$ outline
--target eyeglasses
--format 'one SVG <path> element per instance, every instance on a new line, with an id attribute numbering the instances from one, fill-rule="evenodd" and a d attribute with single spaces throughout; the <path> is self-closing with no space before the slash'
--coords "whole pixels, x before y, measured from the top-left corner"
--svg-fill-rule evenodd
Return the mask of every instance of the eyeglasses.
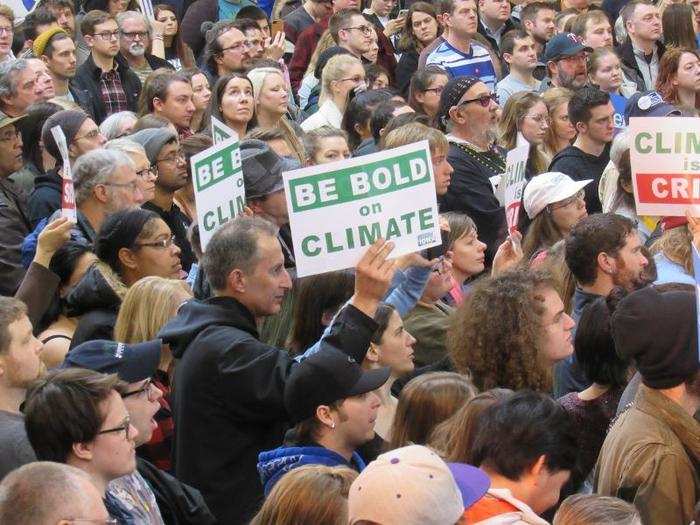
<path id="1" fill-rule="evenodd" d="M 125 439 L 129 441 L 130 435 L 130 431 L 131 425 L 130 418 L 127 416 L 119 427 L 116 427 L 100 431 L 96 434 L 102 434 L 119 432 L 124 431 L 125 433 Z"/>
<path id="2" fill-rule="evenodd" d="M 135 243 L 134 246 L 139 247 L 151 247 L 161 249 L 166 249 L 172 246 L 175 242 L 175 236 L 171 235 L 170 237 L 157 241 L 148 242 L 140 243 Z"/>
<path id="3" fill-rule="evenodd" d="M 123 32 L 122 30 L 121 34 L 123 37 L 129 40 L 134 40 L 138 38 L 142 40 L 146 40 L 148 38 L 149 34 L 148 32 Z"/>
<path id="4" fill-rule="evenodd" d="M 231 46 L 224 48 L 221 49 L 221 53 L 225 52 L 229 50 L 234 50 L 238 52 L 242 51 L 245 46 L 245 42 L 240 42 Z"/>
<path id="5" fill-rule="evenodd" d="M 156 390 L 155 386 L 152 381 L 152 378 L 148 378 L 144 383 L 141 388 L 131 392 L 124 393 L 121 395 L 122 399 L 133 396 L 141 395 L 145 393 L 149 401 L 155 401 L 156 399 L 155 394 Z"/>
<path id="6" fill-rule="evenodd" d="M 6 143 L 16 141 L 20 138 L 21 134 L 16 128 L 0 134 L 0 142 Z"/>
<path id="7" fill-rule="evenodd" d="M 136 175 L 140 177 L 142 179 L 146 179 L 148 175 L 152 175 L 153 176 L 158 177 L 158 171 L 156 166 L 150 166 L 150 167 L 142 169 L 142 170 L 136 172 Z"/>
<path id="8" fill-rule="evenodd" d="M 552 210 L 571 206 L 575 204 L 578 206 L 581 205 L 585 205 L 585 192 L 583 189 L 576 193 L 576 194 L 557 203 L 549 205 Z"/>
<path id="9" fill-rule="evenodd" d="M 491 100 L 498 105 L 498 95 L 492 92 L 492 93 L 482 95 L 476 98 L 464 100 L 457 105 L 457 108 L 473 102 L 478 102 L 483 107 L 489 107 Z"/>
<path id="10" fill-rule="evenodd" d="M 95 140 L 100 134 L 100 132 L 98 128 L 96 128 L 81 136 L 77 136 L 72 140 L 74 141 L 82 139 Z"/>
<path id="11" fill-rule="evenodd" d="M 543 125 L 549 127 L 551 124 L 551 119 L 546 115 L 533 115 L 527 114 L 523 116 L 529 118 L 532 120 L 538 124 L 538 125 L 543 126 Z"/>
<path id="12" fill-rule="evenodd" d="M 104 41 L 118 40 L 120 33 L 120 31 L 116 31 L 112 32 L 104 32 L 98 33 L 93 36 L 98 37 Z"/>
<path id="13" fill-rule="evenodd" d="M 424 92 L 433 92 L 437 95 L 441 95 L 444 90 L 444 86 L 440 86 L 440 87 L 431 88 L 427 88 L 422 91 Z"/>
<path id="14" fill-rule="evenodd" d="M 180 160 L 185 161 L 186 159 L 183 150 L 179 150 L 176 152 L 174 152 L 165 157 L 161 159 L 157 159 L 156 162 L 161 162 L 174 163 Z"/>
<path id="15" fill-rule="evenodd" d="M 6 34 L 10 35 L 14 33 L 14 31 L 12 27 L 0 27 L 0 35 Z"/>
<path id="16" fill-rule="evenodd" d="M 365 81 L 365 78 L 361 76 L 357 75 L 353 77 L 348 77 L 339 79 L 340 82 L 345 81 L 351 81 L 355 83 L 359 83 Z"/>
<path id="17" fill-rule="evenodd" d="M 106 186 L 119 187 L 124 187 L 124 188 L 128 187 L 132 188 L 135 192 L 138 188 L 138 182 L 136 180 L 126 183 L 115 183 L 109 182 L 101 183 Z"/>
<path id="18" fill-rule="evenodd" d="M 368 36 L 372 34 L 373 29 L 371 26 L 367 25 L 360 25 L 362 26 L 358 26 L 343 28 L 348 31 L 352 30 L 356 30 L 360 31 L 363 35 Z"/>
<path id="19" fill-rule="evenodd" d="M 570 63 L 579 62 L 585 62 L 587 59 L 587 54 L 588 53 L 584 52 L 575 55 L 563 57 L 560 58 L 559 61 L 564 62 L 572 62 Z"/>

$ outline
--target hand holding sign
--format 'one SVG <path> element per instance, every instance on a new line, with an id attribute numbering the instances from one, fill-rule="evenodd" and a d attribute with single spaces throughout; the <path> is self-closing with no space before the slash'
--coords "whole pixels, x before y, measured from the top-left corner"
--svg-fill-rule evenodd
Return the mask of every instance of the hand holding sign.
<path id="1" fill-rule="evenodd" d="M 356 266 L 355 287 L 355 292 L 351 301 L 353 305 L 367 315 L 373 317 L 379 302 L 383 298 L 387 291 L 394 273 L 396 264 L 395 260 L 389 260 L 388 256 L 394 248 L 394 243 L 385 241 L 379 237 L 366 251 Z"/>
<path id="2" fill-rule="evenodd" d="M 69 240 L 74 223 L 66 217 L 59 217 L 47 225 L 38 236 L 37 241 L 37 247 L 34 259 L 35 262 L 47 268 L 54 254 L 63 244 Z"/>

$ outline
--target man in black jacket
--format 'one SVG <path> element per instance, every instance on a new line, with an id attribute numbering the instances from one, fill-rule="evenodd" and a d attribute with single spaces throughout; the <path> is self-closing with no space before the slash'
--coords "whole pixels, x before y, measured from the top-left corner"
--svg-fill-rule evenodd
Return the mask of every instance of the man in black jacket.
<path id="1" fill-rule="evenodd" d="M 619 47 L 618 52 L 624 74 L 631 81 L 636 83 L 638 91 L 654 90 L 658 74 L 659 64 L 665 49 L 661 42 L 662 34 L 662 27 L 661 18 L 658 7 L 646 0 L 633 0 L 621 9 L 620 13 L 629 38 Z"/>
<path id="2" fill-rule="evenodd" d="M 181 307 L 177 315 L 159 334 L 178 360 L 172 404 L 175 426 L 173 458 L 178 479 L 199 489 L 220 523 L 233 524 L 246 523 L 259 507 L 263 492 L 256 470 L 259 452 L 280 446 L 289 417 L 284 405 L 284 387 L 291 373 L 297 365 L 287 351 L 266 345 L 259 340 L 256 321 L 278 312 L 285 294 L 291 288 L 291 280 L 284 267 L 284 258 L 276 236 L 277 228 L 260 217 L 237 217 L 218 230 L 208 245 L 202 262 L 215 296 L 204 301 L 190 301 Z M 346 353 L 359 363 L 363 360 L 376 324 L 372 318 L 394 272 L 394 263 L 386 259 L 394 245 L 380 240 L 369 248 L 356 267 L 355 293 L 349 305 L 340 312 L 320 346 L 320 353 L 332 346 Z"/>
<path id="3" fill-rule="evenodd" d="M 110 15 L 100 10 L 94 10 L 87 13 L 81 23 L 81 30 L 86 43 L 91 51 L 89 57 L 78 69 L 72 83 L 75 88 L 87 94 L 91 101 L 90 106 L 86 108 L 98 125 L 109 115 L 126 110 L 136 111 L 138 98 L 141 90 L 141 83 L 136 75 L 129 67 L 125 59 L 119 55 L 119 32 L 116 20 Z"/>

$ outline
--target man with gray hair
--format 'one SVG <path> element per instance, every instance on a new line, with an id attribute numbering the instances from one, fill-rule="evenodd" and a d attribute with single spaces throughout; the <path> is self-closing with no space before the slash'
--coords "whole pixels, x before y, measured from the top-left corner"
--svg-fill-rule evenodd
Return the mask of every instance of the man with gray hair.
<path id="1" fill-rule="evenodd" d="M 93 523 L 112 523 L 101 496 L 86 473 L 72 466 L 45 461 L 28 464 L 19 468 L 8 475 L 0 485 L 0 522 L 4 525 L 52 525 L 78 522 Z"/>
<path id="2" fill-rule="evenodd" d="M 28 106 L 39 100 L 39 97 L 36 91 L 36 86 L 37 76 L 29 61 L 25 59 L 19 59 L 6 61 L 0 64 L 0 112 L 10 117 L 18 117 L 24 115 Z"/>
<path id="3" fill-rule="evenodd" d="M 143 145 L 129 138 L 121 138 L 108 141 L 104 147 L 109 150 L 118 151 L 126 154 L 134 164 L 134 168 L 137 175 L 137 181 L 143 195 L 143 200 L 140 204 L 152 200 L 155 196 L 155 184 L 158 177 L 158 170 L 156 165 L 151 163 Z"/>
<path id="4" fill-rule="evenodd" d="M 125 11 L 116 16 L 120 34 L 120 49 L 122 56 L 126 59 L 129 66 L 136 74 L 143 85 L 150 72 L 160 68 L 174 69 L 172 65 L 165 60 L 147 52 L 151 39 L 159 38 L 163 39 L 162 35 L 155 34 L 152 27 L 144 15 L 136 11 Z"/>

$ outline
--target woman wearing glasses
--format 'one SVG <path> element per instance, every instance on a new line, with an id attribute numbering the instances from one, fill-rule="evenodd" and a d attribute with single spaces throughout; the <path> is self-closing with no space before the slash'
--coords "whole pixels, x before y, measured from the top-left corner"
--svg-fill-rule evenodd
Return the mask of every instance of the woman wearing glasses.
<path id="1" fill-rule="evenodd" d="M 548 249 L 568 234 L 573 226 L 587 215 L 584 188 L 594 180 L 575 181 L 565 174 L 557 172 L 547 172 L 532 178 L 525 188 L 523 196 L 523 207 L 528 217 L 532 221 L 523 242 L 523 260 L 529 261 Z"/>
<path id="2" fill-rule="evenodd" d="M 403 32 L 396 48 L 402 53 L 396 69 L 396 86 L 404 97 L 409 94 L 409 85 L 412 81 L 412 77 L 418 68 L 420 54 L 423 49 L 432 43 L 441 32 L 437 19 L 435 8 L 429 3 L 420 1 L 412 4 L 406 17 Z M 439 99 L 439 92 L 436 97 Z"/>
<path id="3" fill-rule="evenodd" d="M 449 78 L 443 69 L 435 65 L 429 65 L 424 68 L 416 71 L 411 78 L 410 83 L 408 103 L 417 113 L 421 113 L 427 115 L 433 121 L 435 120 L 439 109 L 441 94 Z"/>
<path id="4" fill-rule="evenodd" d="M 75 287 L 68 300 L 70 310 L 81 317 L 73 338 L 73 346 L 92 339 L 111 339 L 119 308 L 128 288 L 141 278 L 153 275 L 166 278 L 181 279 L 183 274 L 180 258 L 180 249 L 175 243 L 169 227 L 155 212 L 137 208 L 115 212 L 104 221 L 95 241 L 95 252 L 99 260 L 87 272 Z"/>
<path id="5" fill-rule="evenodd" d="M 307 132 L 327 125 L 341 130 L 343 117 L 350 97 L 359 91 L 364 91 L 366 86 L 364 68 L 360 60 L 350 55 L 343 54 L 332 57 L 327 63 L 322 72 L 321 84 L 322 84 L 318 111 L 303 122 L 300 127 Z"/>

